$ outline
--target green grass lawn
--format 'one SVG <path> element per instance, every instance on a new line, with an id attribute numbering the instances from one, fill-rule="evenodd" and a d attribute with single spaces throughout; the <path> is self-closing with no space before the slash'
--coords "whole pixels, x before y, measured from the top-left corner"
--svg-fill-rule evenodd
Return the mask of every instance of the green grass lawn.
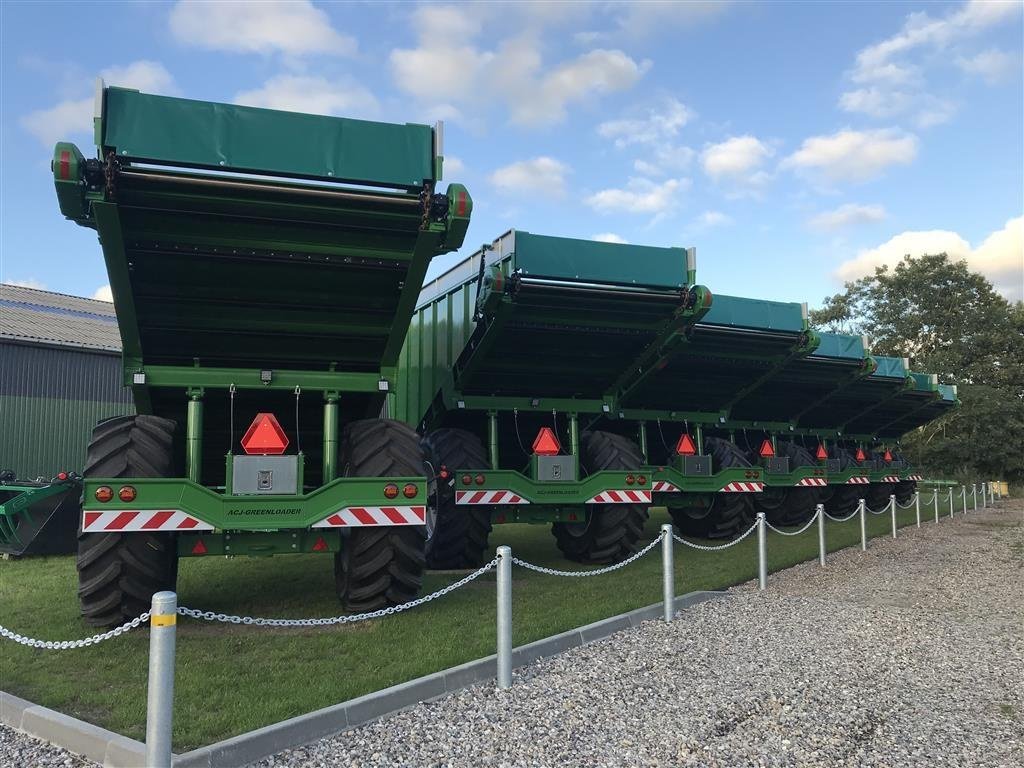
<path id="1" fill-rule="evenodd" d="M 190 749 L 493 653 L 495 649 L 495 585 L 493 571 L 458 591 L 407 613 L 350 626 L 312 629 L 280 629 L 205 623 L 183 618 L 178 625 L 174 746 L 178 752 Z M 90 648 L 65 651 L 36 650 L 0 639 L 0 689 L 140 740 L 144 737 L 148 636 L 143 629 Z M 178 585 L 180 604 L 199 609 L 246 615 L 298 618 L 337 615 L 331 557 L 310 555 L 252 559 L 203 558 L 182 560 Z M 513 568 L 514 643 L 518 645 L 661 600 L 661 559 L 658 549 L 617 572 L 590 579 L 559 578 Z M 46 640 L 74 639 L 92 634 L 79 620 L 73 557 L 0 561 L 0 624 L 22 634 Z M 756 535 L 752 535 L 735 547 L 720 553 L 705 553 L 676 545 L 676 593 L 724 588 L 756 577 Z M 560 558 L 547 526 L 505 525 L 494 528 L 491 545 L 509 544 L 515 555 L 544 566 L 577 568 Z M 772 572 L 818 556 L 816 525 L 797 538 L 768 533 L 769 566 Z M 827 537 L 830 552 L 860 542 L 857 517 L 843 524 L 828 522 Z M 869 536 L 888 535 L 891 520 L 888 514 L 868 517 Z M 457 580 L 462 574 L 428 574 L 424 594 Z M 648 542 L 669 517 L 656 509 L 646 528 Z M 899 525 L 914 524 L 914 508 L 899 512 Z M 923 507 L 922 516 L 928 523 L 931 510 Z"/>

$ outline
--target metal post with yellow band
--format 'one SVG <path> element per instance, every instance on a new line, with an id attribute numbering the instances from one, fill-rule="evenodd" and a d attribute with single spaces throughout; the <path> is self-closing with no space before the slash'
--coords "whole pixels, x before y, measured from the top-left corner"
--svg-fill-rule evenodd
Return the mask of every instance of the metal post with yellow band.
<path id="1" fill-rule="evenodd" d="M 176 592 L 162 591 L 153 595 L 150 614 L 150 640 L 147 700 L 146 749 L 146 765 L 152 768 L 170 768 L 172 757 L 172 730 L 177 604 Z"/>

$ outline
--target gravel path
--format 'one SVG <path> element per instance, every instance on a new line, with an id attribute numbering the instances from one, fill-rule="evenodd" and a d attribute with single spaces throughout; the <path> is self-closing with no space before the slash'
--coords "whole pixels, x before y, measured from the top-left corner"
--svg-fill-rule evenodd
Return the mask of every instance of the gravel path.
<path id="1" fill-rule="evenodd" d="M 875 539 L 865 554 L 854 548 L 832 555 L 823 573 L 814 561 L 769 577 L 769 589 L 761 595 L 751 583 L 734 589 L 732 599 L 696 605 L 669 626 L 655 621 L 515 672 L 514 688 L 499 693 L 492 684 L 479 685 L 343 734 L 256 763 L 261 768 L 340 766 L 624 766 L 1024 766 L 1024 503 L 1016 499 L 992 510 L 903 531 L 897 540 Z M 89 762 L 0 724 L 0 766 L 87 766 Z"/>
<path id="2" fill-rule="evenodd" d="M 653 622 L 520 670 L 508 692 L 484 683 L 346 733 L 259 762 L 261 768 L 288 766 L 801 766 L 1024 766 L 1024 504 L 1013 500 L 998 509 L 902 532 L 897 540 L 876 539 L 865 554 L 854 548 L 832 555 L 823 573 L 815 561 L 769 577 L 769 589 L 761 595 L 751 584 L 737 587 L 731 600 L 700 604 L 669 625 Z"/>

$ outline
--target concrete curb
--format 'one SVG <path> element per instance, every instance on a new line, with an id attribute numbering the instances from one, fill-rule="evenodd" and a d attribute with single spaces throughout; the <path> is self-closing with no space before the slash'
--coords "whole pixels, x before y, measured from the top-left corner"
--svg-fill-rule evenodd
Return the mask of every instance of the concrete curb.
<path id="1" fill-rule="evenodd" d="M 496 656 L 492 655 L 227 739 L 174 757 L 174 766 L 193 768 L 232 768 L 333 735 L 483 681 L 496 678 Z M 0 691 L 0 722 L 111 768 L 134 768 L 145 764 L 145 747 L 143 743 Z M 513 649 L 513 666 L 517 668 L 586 644 L 663 616 L 660 602 L 527 644 Z M 675 597 L 676 612 L 699 603 L 726 596 L 727 592 L 699 591 Z"/>

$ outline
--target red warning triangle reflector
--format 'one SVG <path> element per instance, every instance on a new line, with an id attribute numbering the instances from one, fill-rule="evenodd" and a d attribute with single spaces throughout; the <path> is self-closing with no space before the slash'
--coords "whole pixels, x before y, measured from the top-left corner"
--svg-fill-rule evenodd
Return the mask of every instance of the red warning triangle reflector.
<path id="1" fill-rule="evenodd" d="M 865 454 L 862 448 L 858 448 L 855 455 L 855 461 L 861 462 L 865 460 Z"/>
<path id="2" fill-rule="evenodd" d="M 241 444 L 247 454 L 282 454 L 289 444 L 289 440 L 273 413 L 258 413 L 242 439 Z"/>
<path id="3" fill-rule="evenodd" d="M 192 555 L 202 555 L 207 553 L 207 548 L 201 538 L 196 543 L 191 550 Z"/>
<path id="4" fill-rule="evenodd" d="M 763 458 L 770 458 L 775 456 L 775 451 L 770 439 L 764 439 L 759 450 L 759 455 Z"/>
<path id="5" fill-rule="evenodd" d="M 892 455 L 890 451 L 891 450 L 886 449 L 883 456 L 884 461 L 889 462 L 893 461 L 892 460 Z"/>
<path id="6" fill-rule="evenodd" d="M 318 537 L 312 548 L 312 551 L 319 552 L 327 550 L 328 546 L 326 542 L 323 537 Z"/>
<path id="7" fill-rule="evenodd" d="M 816 458 L 819 460 L 826 460 L 828 457 L 828 453 L 823 443 L 819 443 L 816 453 Z"/>
<path id="8" fill-rule="evenodd" d="M 684 432 L 679 439 L 676 446 L 676 454 L 684 456 L 691 456 L 696 454 L 696 447 L 690 435 Z"/>
<path id="9" fill-rule="evenodd" d="M 531 448 L 536 455 L 550 456 L 559 454 L 561 450 L 560 444 L 557 438 L 551 429 L 547 427 L 542 427 L 538 433 Z"/>

